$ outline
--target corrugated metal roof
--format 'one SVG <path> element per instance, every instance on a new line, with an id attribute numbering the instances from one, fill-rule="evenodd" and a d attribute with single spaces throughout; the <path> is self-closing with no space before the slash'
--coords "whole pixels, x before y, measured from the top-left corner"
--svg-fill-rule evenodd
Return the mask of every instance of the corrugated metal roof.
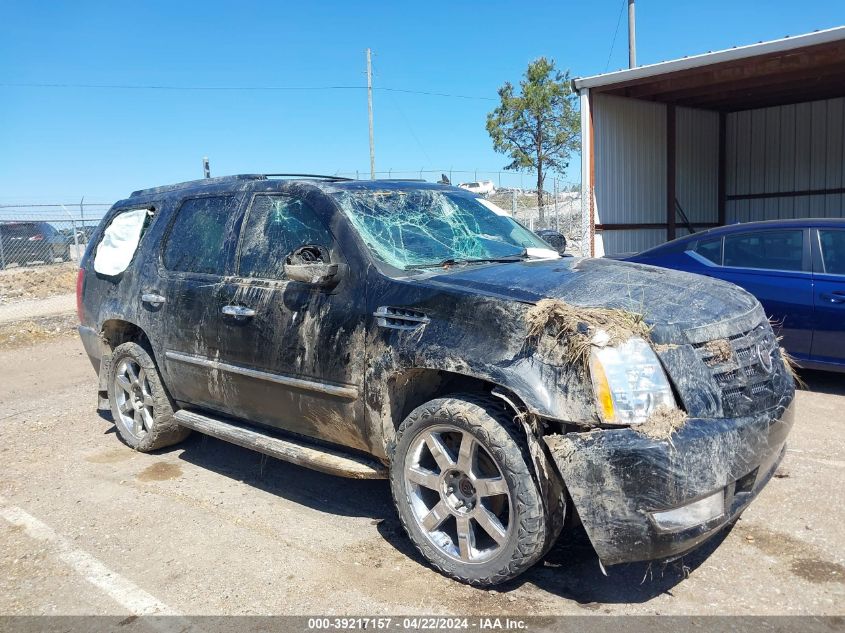
<path id="1" fill-rule="evenodd" d="M 609 73 L 573 79 L 572 83 L 575 90 L 611 85 L 623 82 L 654 77 L 669 73 L 707 66 L 713 64 L 744 59 L 771 53 L 779 53 L 814 45 L 845 40 L 845 26 L 841 26 L 800 35 L 691 56 Z"/>

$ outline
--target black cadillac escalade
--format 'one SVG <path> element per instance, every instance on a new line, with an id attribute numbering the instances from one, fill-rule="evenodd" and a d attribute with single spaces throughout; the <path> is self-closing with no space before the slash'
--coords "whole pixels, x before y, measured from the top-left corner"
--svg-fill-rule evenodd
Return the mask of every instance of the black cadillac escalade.
<path id="1" fill-rule="evenodd" d="M 736 286 L 694 275 L 623 262 L 563 257 L 489 201 L 455 187 L 408 181 L 349 181 L 337 178 L 249 175 L 210 179 L 138 191 L 113 206 L 90 241 L 78 275 L 80 336 L 99 376 L 100 407 L 110 409 L 121 439 L 142 453 L 177 443 L 193 429 L 307 467 L 347 477 L 389 479 L 398 514 L 412 541 L 436 569 L 465 582 L 487 586 L 514 577 L 539 560 L 566 527 L 580 520 L 603 565 L 678 557 L 735 519 L 769 480 L 783 456 L 793 417 L 794 379 L 758 301 Z"/>

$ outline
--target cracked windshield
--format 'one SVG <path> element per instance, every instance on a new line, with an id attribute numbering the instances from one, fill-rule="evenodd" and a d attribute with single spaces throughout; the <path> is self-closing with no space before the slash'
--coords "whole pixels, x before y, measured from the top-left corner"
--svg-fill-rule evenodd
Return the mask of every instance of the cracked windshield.
<path id="1" fill-rule="evenodd" d="M 336 199 L 375 257 L 390 265 L 404 270 L 436 266 L 446 263 L 457 263 L 518 260 L 524 257 L 557 257 L 556 253 L 546 243 L 487 201 L 454 192 L 406 189 L 402 190 L 373 190 L 337 193 Z"/>

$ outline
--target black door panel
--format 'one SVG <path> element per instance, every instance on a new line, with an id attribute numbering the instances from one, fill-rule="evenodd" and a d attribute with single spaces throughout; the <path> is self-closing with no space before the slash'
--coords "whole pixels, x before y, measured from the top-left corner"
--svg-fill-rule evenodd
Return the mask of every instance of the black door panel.
<path id="1" fill-rule="evenodd" d="M 284 259 L 304 244 L 320 246 L 332 263 L 341 263 L 343 258 L 331 234 L 308 206 L 295 197 L 256 195 L 247 216 L 241 240 L 239 277 L 226 280 L 221 289 L 223 305 L 232 308 L 220 320 L 221 345 L 220 360 L 226 364 L 227 383 L 233 387 L 227 394 L 227 404 L 236 416 L 251 421 L 363 450 L 369 449 L 361 423 L 363 416 L 362 396 L 364 365 L 364 293 L 358 289 L 359 279 L 353 270 L 336 287 L 325 288 L 284 278 Z"/>
<path id="2" fill-rule="evenodd" d="M 220 357 L 222 283 L 233 259 L 239 228 L 240 198 L 231 195 L 188 198 L 182 202 L 162 243 L 161 262 L 158 272 L 158 283 L 142 289 L 142 293 L 153 294 L 164 300 L 158 307 L 146 303 L 145 309 L 155 312 L 147 317 L 157 323 L 158 346 L 164 353 L 164 369 L 166 382 L 173 398 L 187 405 L 228 412 L 226 381 L 212 363 Z"/>

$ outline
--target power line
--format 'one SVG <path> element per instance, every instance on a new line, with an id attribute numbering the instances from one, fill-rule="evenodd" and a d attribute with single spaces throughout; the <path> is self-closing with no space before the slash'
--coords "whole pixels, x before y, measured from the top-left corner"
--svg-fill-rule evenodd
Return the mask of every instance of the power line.
<path id="1" fill-rule="evenodd" d="M 414 94 L 445 97 L 465 99 L 476 100 L 496 101 L 495 98 L 488 97 L 474 96 L 455 94 L 435 92 L 411 90 L 385 87 L 374 88 L 374 89 L 395 92 Z"/>
<path id="2" fill-rule="evenodd" d="M 0 209 L 11 208 L 44 208 L 64 206 L 72 206 L 76 207 L 80 206 L 89 207 L 109 207 L 113 205 L 110 203 L 88 203 L 80 204 L 80 202 L 47 204 L 0 204 Z"/>
<path id="3" fill-rule="evenodd" d="M 622 0 L 622 4 L 619 12 L 610 50 L 605 70 L 607 73 L 611 61 L 612 55 L 614 49 L 615 43 L 617 37 L 622 15 L 625 7 L 627 4 L 627 0 Z"/>
<path id="4" fill-rule="evenodd" d="M 417 136 L 408 118 L 396 99 L 390 94 L 388 94 L 390 101 L 399 113 L 410 133 L 430 165 L 433 162 L 427 153 L 424 147 Z M 376 70 L 373 74 L 378 74 Z"/>
<path id="5" fill-rule="evenodd" d="M 29 82 L 0 82 L 0 87 L 31 87 L 38 88 L 103 89 L 138 90 L 211 91 L 266 91 L 275 90 L 306 91 L 329 90 L 363 89 L 366 87 L 360 86 L 329 85 L 325 86 L 216 86 L 184 85 L 134 84 L 98 84 L 76 83 L 51 83 Z"/>
<path id="6" fill-rule="evenodd" d="M 343 90 L 367 90 L 367 86 L 343 85 L 311 86 L 206 86 L 139 84 L 92 84 L 58 83 L 14 82 L 2 82 L 0 88 L 39 88 L 62 89 L 96 89 L 129 90 L 191 91 L 320 91 Z M 372 87 L 377 90 L 420 95 L 476 100 L 496 101 L 490 97 L 388 87 Z"/>

